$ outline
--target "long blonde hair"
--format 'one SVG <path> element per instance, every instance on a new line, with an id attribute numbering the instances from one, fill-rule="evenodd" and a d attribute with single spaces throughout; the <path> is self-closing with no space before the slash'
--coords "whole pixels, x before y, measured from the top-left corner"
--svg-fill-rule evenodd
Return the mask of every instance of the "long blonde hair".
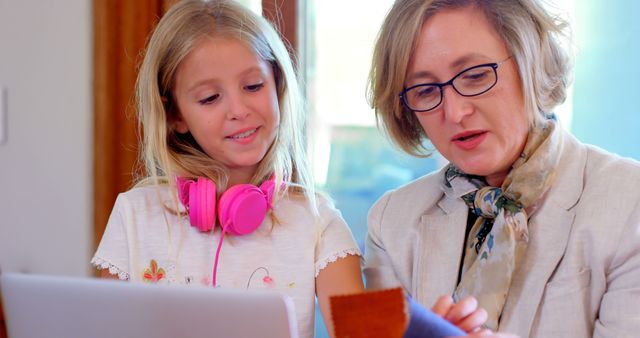
<path id="1" fill-rule="evenodd" d="M 567 23 L 559 17 L 554 17 L 547 13 L 538 0 L 397 0 L 386 17 L 375 44 L 372 63 L 369 75 L 368 91 L 367 95 L 370 103 L 375 110 L 377 123 L 392 141 L 407 153 L 416 156 L 428 156 L 431 152 L 424 147 L 424 141 L 427 137 L 415 114 L 402 105 L 399 94 L 404 87 L 405 76 L 410 58 L 414 51 L 421 27 L 426 20 L 441 10 L 473 6 L 481 10 L 504 40 L 518 67 L 524 99 L 524 109 L 527 113 L 531 125 L 537 123 L 556 106 L 565 100 L 571 66 L 570 58 L 560 42 L 568 40 Z"/>
<path id="2" fill-rule="evenodd" d="M 177 175 L 189 177 L 206 177 L 216 182 L 219 191 L 226 190 L 228 182 L 228 170 L 204 152 L 189 133 L 180 135 L 173 127 L 178 113 L 171 91 L 174 85 L 176 70 L 181 61 L 205 38 L 214 37 L 234 38 L 244 43 L 273 68 L 280 111 L 279 129 L 273 143 L 260 163 L 250 183 L 257 185 L 275 173 L 277 187 L 286 179 L 294 188 L 289 190 L 302 193 L 313 200 L 313 185 L 306 159 L 303 136 L 304 124 L 303 105 L 300 87 L 288 51 L 279 35 L 269 22 L 232 0 L 184 0 L 175 3 L 161 19 L 151 37 L 140 69 L 136 86 L 136 100 L 142 132 L 141 160 L 146 168 L 146 176 L 138 180 L 138 185 L 157 184 L 174 184 L 173 178 Z"/>

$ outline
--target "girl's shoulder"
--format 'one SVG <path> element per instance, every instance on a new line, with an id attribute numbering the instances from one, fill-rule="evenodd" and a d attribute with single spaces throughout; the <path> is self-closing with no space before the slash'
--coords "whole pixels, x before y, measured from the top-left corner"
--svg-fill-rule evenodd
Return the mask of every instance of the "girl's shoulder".
<path id="1" fill-rule="evenodd" d="M 169 185 L 148 185 L 136 186 L 124 192 L 119 194 L 125 196 L 130 199 L 136 199 L 155 198 L 159 194 L 166 197 L 170 197 L 171 190 Z"/>
<path id="2" fill-rule="evenodd" d="M 150 185 L 148 186 L 135 187 L 125 192 L 119 194 L 115 203 L 115 208 L 128 210 L 147 211 L 160 210 L 167 207 L 175 206 L 177 199 L 172 198 L 172 194 L 169 186 L 157 185 Z M 179 209 L 182 209 L 180 205 L 176 205 Z"/>
<path id="3" fill-rule="evenodd" d="M 319 193 L 315 195 L 313 201 L 306 197 L 292 196 L 288 196 L 281 200 L 274 207 L 273 213 L 275 221 L 281 226 L 275 228 L 281 228 L 286 231 L 303 232 L 311 231 L 312 234 L 335 232 L 340 234 L 344 233 L 347 238 L 348 227 L 340 211 L 336 208 L 332 199 L 327 195 Z"/>
<path id="4" fill-rule="evenodd" d="M 278 212 L 291 213 L 297 214 L 302 213 L 313 215 L 320 218 L 330 216 L 338 212 L 333 201 L 329 195 L 319 192 L 315 192 L 313 199 L 309 199 L 307 196 L 295 194 L 288 194 L 274 206 Z"/>

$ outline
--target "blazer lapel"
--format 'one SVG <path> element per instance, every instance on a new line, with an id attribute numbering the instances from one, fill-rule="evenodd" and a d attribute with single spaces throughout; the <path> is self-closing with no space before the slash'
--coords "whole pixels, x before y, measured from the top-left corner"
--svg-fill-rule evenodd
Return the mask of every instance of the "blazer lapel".
<path id="1" fill-rule="evenodd" d="M 417 274 L 414 278 L 412 291 L 416 298 L 423 304 L 433 305 L 439 296 L 452 293 L 456 285 L 461 257 L 465 232 L 468 208 L 461 200 L 455 200 L 445 195 L 438 204 L 439 208 L 421 217 L 419 245 L 417 247 L 421 249 L 417 266 Z"/>
<path id="2" fill-rule="evenodd" d="M 566 247 L 575 214 L 556 206 L 553 206 L 540 211 L 539 217 L 533 218 L 529 224 L 530 236 L 530 242 L 520 267 L 513 279 L 504 309 L 500 324 L 500 330 L 516 333 L 524 337 L 529 336 L 529 332 L 544 291 L 546 284 L 562 257 Z M 519 332 L 513 332 L 517 328 L 525 331 Z"/>
<path id="3" fill-rule="evenodd" d="M 525 255 L 521 264 L 514 277 L 502 315 L 499 330 L 518 334 L 524 337 L 529 336 L 531 328 L 543 295 L 547 283 L 562 258 L 565 251 L 575 216 L 573 208 L 577 202 L 582 191 L 582 180 L 586 158 L 586 150 L 580 147 L 574 138 L 565 132 L 563 142 L 562 159 L 558 166 L 557 177 L 554 185 L 547 195 L 542 206 L 532 216 L 529 223 L 529 234 L 530 241 Z"/>

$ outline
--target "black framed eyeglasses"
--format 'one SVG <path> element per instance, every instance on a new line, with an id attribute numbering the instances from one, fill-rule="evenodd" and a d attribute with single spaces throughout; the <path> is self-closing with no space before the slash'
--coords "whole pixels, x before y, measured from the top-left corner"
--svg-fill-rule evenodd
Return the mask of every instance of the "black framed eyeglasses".
<path id="1" fill-rule="evenodd" d="M 401 100 L 406 107 L 414 112 L 423 112 L 430 111 L 438 107 L 443 100 L 444 94 L 444 87 L 451 85 L 454 90 L 462 96 L 469 97 L 480 95 L 488 91 L 495 86 L 498 80 L 497 70 L 498 65 L 508 60 L 510 56 L 500 62 L 483 64 L 464 69 L 448 81 L 444 83 L 424 83 L 415 85 L 404 89 L 400 94 Z"/>

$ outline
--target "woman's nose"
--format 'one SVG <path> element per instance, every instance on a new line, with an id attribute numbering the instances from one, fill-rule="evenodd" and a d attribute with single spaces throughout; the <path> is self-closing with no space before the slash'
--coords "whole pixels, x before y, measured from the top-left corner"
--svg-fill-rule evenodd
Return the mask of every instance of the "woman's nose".
<path id="1" fill-rule="evenodd" d="M 470 101 L 470 98 L 460 95 L 452 86 L 448 86 L 443 89 L 443 103 L 442 101 L 444 115 L 446 120 L 457 124 L 462 122 L 465 117 L 473 113 L 474 108 Z"/>

